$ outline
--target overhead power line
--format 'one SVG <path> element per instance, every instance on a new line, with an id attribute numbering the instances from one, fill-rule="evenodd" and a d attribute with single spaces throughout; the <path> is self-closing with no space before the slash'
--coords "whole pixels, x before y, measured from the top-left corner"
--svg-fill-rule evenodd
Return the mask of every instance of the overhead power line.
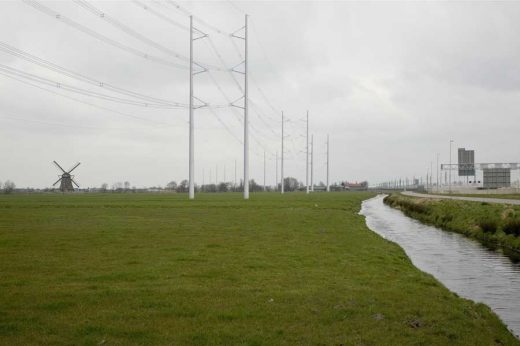
<path id="1" fill-rule="evenodd" d="M 107 44 L 113 46 L 126 52 L 153 62 L 167 66 L 186 70 L 190 67 L 161 58 L 126 45 L 114 40 L 95 31 L 64 16 L 33 0 L 22 0 L 23 2 L 39 11 L 64 23 L 82 32 Z"/>
<path id="2" fill-rule="evenodd" d="M 228 73 L 231 77 L 240 92 L 244 91 L 241 85 L 238 81 L 230 68 L 227 68 L 227 65 L 222 56 L 216 47 L 216 46 L 210 36 L 207 41 L 211 49 L 217 57 L 219 61 L 223 67 Z"/>
<path id="3" fill-rule="evenodd" d="M 75 128 L 91 129 L 104 130 L 120 130 L 124 131 L 129 129 L 107 127 L 93 126 L 89 126 L 73 124 L 58 122 L 50 122 L 32 119 L 21 118 L 17 116 L 7 116 L 3 115 L 0 115 L 0 119 L 6 119 L 18 121 L 25 122 L 40 124 L 52 126 L 57 126 Z M 138 128 L 131 129 L 138 131 Z M 163 129 L 161 127 L 157 127 L 159 129 Z"/>
<path id="4" fill-rule="evenodd" d="M 268 98 L 263 90 L 252 76 L 251 78 L 257 90 L 262 97 L 266 103 L 271 109 L 274 113 L 275 114 L 277 114 L 279 111 L 272 103 Z M 271 120 L 273 120 L 272 118 Z"/>
<path id="5" fill-rule="evenodd" d="M 108 90 L 154 103 L 159 103 L 172 106 L 187 107 L 187 104 L 177 102 L 149 96 L 132 91 L 109 84 L 70 70 L 46 60 L 28 53 L 0 41 L 0 50 L 53 71 L 60 73 L 67 76 Z"/>
<path id="6" fill-rule="evenodd" d="M 211 73 L 209 73 L 210 79 L 213 82 L 224 98 L 231 106 L 233 103 L 224 90 L 219 84 Z M 251 138 L 264 150 L 269 152 L 270 153 L 271 151 L 266 149 L 259 139 L 256 138 L 256 134 L 259 134 L 260 132 L 251 122 L 250 124 L 251 128 L 256 132 L 251 132 Z M 238 122 L 242 125 L 243 121 L 239 113 L 236 108 L 232 107 L 233 111 Z M 227 127 L 227 126 L 221 119 L 219 120 L 223 126 Z M 243 144 L 242 140 L 240 144 Z M 259 155 L 261 154 L 257 153 L 255 154 Z"/>
<path id="7" fill-rule="evenodd" d="M 133 3 L 139 7 L 155 16 L 160 19 L 178 28 L 186 31 L 189 32 L 190 28 L 187 26 L 179 23 L 166 16 L 152 8 L 148 5 L 136 0 L 132 0 Z"/>
<path id="8" fill-rule="evenodd" d="M 219 35 L 229 36 L 229 33 L 218 28 L 199 17 L 194 15 L 189 11 L 175 2 L 170 0 L 166 0 L 166 3 L 172 6 L 178 10 L 189 16 L 193 16 L 193 19 L 199 23 L 203 26 L 211 30 L 216 33 L 221 34 Z"/>
<path id="9" fill-rule="evenodd" d="M 276 132 L 268 122 L 263 119 L 263 116 L 251 100 L 249 97 L 249 100 L 253 106 L 252 108 L 255 113 L 258 117 L 271 132 L 276 136 L 278 136 Z M 209 73 L 210 78 L 212 82 L 217 88 L 229 104 L 233 105 L 234 103 L 228 96 L 224 90 L 219 84 L 211 73 Z M 226 66 L 226 63 L 217 48 L 213 41 L 209 38 L 209 45 L 212 50 L 219 60 L 220 63 L 224 66 Z M 227 69 L 238 90 L 243 93 L 244 90 L 234 74 L 233 75 L 232 69 Z M 234 113 L 241 124 L 242 120 L 236 109 L 234 109 Z M 255 129 L 253 124 L 250 124 L 252 129 L 258 132 L 260 132 Z M 261 145 L 264 150 L 267 149 Z M 252 138 L 254 135 L 252 132 Z"/>
<path id="10" fill-rule="evenodd" d="M 241 61 L 244 60 L 241 52 L 236 44 L 235 40 L 232 39 L 232 34 L 225 33 L 224 31 L 210 24 L 199 17 L 195 16 L 190 12 L 171 0 L 166 2 L 184 14 L 193 16 L 194 19 L 208 28 L 229 38 Z M 222 70 L 227 71 L 239 91 L 243 93 L 244 91 L 240 83 L 237 79 L 235 75 L 224 60 L 211 37 L 208 37 L 207 43 L 219 61 L 222 67 Z M 262 112 L 259 106 L 251 102 L 253 111 L 274 136 L 278 136 L 275 129 L 269 124 L 269 121 L 276 121 Z M 211 81 L 221 93 L 229 104 L 233 103 L 211 73 L 209 73 Z M 255 82 L 255 87 L 271 109 L 276 113 L 278 112 L 258 85 Z M 235 108 L 234 113 L 241 122 L 240 116 Z M 268 120 L 263 119 L 268 117 Z"/>
<path id="11" fill-rule="evenodd" d="M 73 101 L 87 105 L 94 108 L 100 109 L 106 111 L 123 116 L 132 118 L 156 124 L 156 126 L 178 127 L 182 126 L 168 123 L 160 122 L 147 118 L 140 117 L 134 115 L 98 105 L 60 93 L 32 83 L 10 75 L 0 72 L 0 75 L 4 76 L 17 81 L 24 84 L 28 85 L 58 96 L 66 98 Z"/>
<path id="12" fill-rule="evenodd" d="M 13 75 L 24 79 L 65 90 L 72 92 L 113 102 L 149 108 L 168 109 L 185 108 L 178 106 L 171 106 L 160 104 L 149 103 L 125 99 L 88 90 L 76 87 L 63 83 L 54 81 L 47 78 L 13 68 L 6 65 L 0 64 L 0 70 L 6 74 Z"/>
<path id="13" fill-rule="evenodd" d="M 243 142 L 229 127 L 216 112 L 216 111 L 210 108 L 209 109 L 210 112 L 217 120 L 231 136 L 241 144 L 243 144 Z"/>
<path id="14" fill-rule="evenodd" d="M 73 2 L 80 6 L 84 9 L 91 13 L 115 27 L 121 30 L 127 34 L 142 42 L 159 50 L 166 54 L 171 55 L 184 61 L 189 61 L 189 58 L 178 53 L 148 38 L 124 24 L 102 11 L 97 8 L 91 4 L 84 0 L 73 0 Z"/>
<path id="15" fill-rule="evenodd" d="M 84 9 L 117 28 L 136 39 L 164 53 L 172 56 L 186 62 L 190 61 L 189 57 L 187 57 L 173 50 L 162 45 L 140 33 L 111 16 L 97 8 L 88 2 L 84 0 L 72 0 Z M 220 68 L 209 64 L 200 62 L 195 62 L 200 66 L 204 68 L 209 69 L 220 70 Z"/>

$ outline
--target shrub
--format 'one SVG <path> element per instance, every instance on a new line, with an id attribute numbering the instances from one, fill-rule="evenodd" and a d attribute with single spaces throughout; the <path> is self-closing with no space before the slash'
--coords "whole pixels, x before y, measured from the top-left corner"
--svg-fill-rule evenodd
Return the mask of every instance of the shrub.
<path id="1" fill-rule="evenodd" d="M 487 218 L 489 219 L 482 219 L 478 224 L 482 231 L 486 233 L 495 233 L 498 227 L 498 223 L 497 220 Z"/>
<path id="2" fill-rule="evenodd" d="M 423 205 L 410 200 L 404 199 L 400 200 L 395 201 L 398 206 L 399 206 L 404 210 L 409 212 L 413 212 L 421 214 L 428 214 L 429 212 L 428 208 Z"/>
<path id="3" fill-rule="evenodd" d="M 511 234 L 516 236 L 520 236 L 520 219 L 510 219 L 506 221 L 502 228 L 505 233 L 507 234 Z"/>
<path id="4" fill-rule="evenodd" d="M 454 217 L 454 216 L 450 214 L 446 214 L 442 215 L 437 214 L 436 219 L 438 227 L 439 226 L 442 228 L 446 228 L 451 221 L 453 221 Z M 448 211 L 445 212 L 448 213 Z"/>
<path id="5" fill-rule="evenodd" d="M 412 207 L 411 209 L 416 212 L 419 213 L 424 214 L 428 214 L 428 208 L 423 205 L 411 202 Z"/>

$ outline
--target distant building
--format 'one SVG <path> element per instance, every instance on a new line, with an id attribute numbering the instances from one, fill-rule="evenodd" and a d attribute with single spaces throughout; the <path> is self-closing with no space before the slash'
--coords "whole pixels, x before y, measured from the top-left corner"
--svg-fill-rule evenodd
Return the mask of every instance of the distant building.
<path id="1" fill-rule="evenodd" d="M 326 191 L 326 186 L 315 185 L 314 187 L 314 191 Z"/>
<path id="2" fill-rule="evenodd" d="M 491 188 L 511 187 L 511 168 L 483 168 L 483 188 Z"/>
<path id="3" fill-rule="evenodd" d="M 475 176 L 475 159 L 474 150 L 467 150 L 464 148 L 458 148 L 458 176 Z"/>
<path id="4" fill-rule="evenodd" d="M 356 183 L 346 182 L 342 183 L 342 187 L 343 186 L 345 190 L 354 191 L 364 191 L 368 190 L 368 182 L 366 181 L 362 181 L 364 182 L 354 182 Z"/>

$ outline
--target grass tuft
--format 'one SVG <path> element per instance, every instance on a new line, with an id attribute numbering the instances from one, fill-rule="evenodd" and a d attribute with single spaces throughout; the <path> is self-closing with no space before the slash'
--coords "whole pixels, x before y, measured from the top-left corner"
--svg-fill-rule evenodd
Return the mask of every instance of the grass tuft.
<path id="1" fill-rule="evenodd" d="M 505 221 L 505 223 L 502 228 L 504 232 L 504 233 L 513 235 L 519 238 L 520 234 L 520 219 L 516 218 L 513 219 L 509 219 Z"/>
<path id="2" fill-rule="evenodd" d="M 480 220 L 478 224 L 481 230 L 486 233 L 494 233 L 497 231 L 499 224 L 497 220 L 492 218 L 487 218 Z"/>

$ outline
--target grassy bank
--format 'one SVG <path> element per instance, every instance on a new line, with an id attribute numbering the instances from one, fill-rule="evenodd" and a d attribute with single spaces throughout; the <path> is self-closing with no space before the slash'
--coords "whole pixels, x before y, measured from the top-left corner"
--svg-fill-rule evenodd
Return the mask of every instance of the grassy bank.
<path id="1" fill-rule="evenodd" d="M 256 194 L 247 203 L 237 194 L 198 195 L 196 201 L 187 201 L 184 195 L 125 194 L 73 195 L 22 195 L 0 196 L 0 345 L 71 344 L 279 345 L 516 345 L 520 344 L 487 306 L 462 299 L 450 292 L 430 276 L 417 270 L 398 246 L 383 239 L 366 228 L 364 218 L 358 214 L 361 201 L 371 195 L 364 193 L 317 193 L 310 196 L 302 194 Z"/>
<path id="2" fill-rule="evenodd" d="M 520 194 L 435 194 L 433 195 L 450 196 L 470 197 L 483 198 L 489 198 L 510 199 L 520 199 Z"/>
<path id="3" fill-rule="evenodd" d="M 398 194 L 393 194 L 385 198 L 385 203 L 393 207 L 399 208 L 409 216 L 428 224 L 434 225 L 443 229 L 463 234 L 479 241 L 486 246 L 492 249 L 500 249 L 514 261 L 520 260 L 520 206 L 453 200 L 438 200 L 405 196 Z"/>

